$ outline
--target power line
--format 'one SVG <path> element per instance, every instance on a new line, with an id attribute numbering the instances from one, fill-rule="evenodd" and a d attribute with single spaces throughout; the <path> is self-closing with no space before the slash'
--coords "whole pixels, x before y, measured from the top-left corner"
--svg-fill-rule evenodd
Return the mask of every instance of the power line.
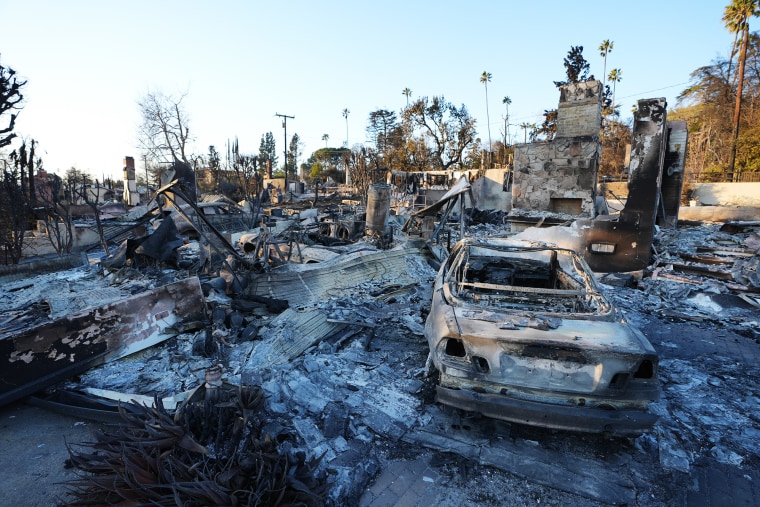
<path id="1" fill-rule="evenodd" d="M 686 82 L 675 84 L 660 88 L 646 91 L 633 94 L 628 96 L 620 97 L 621 99 L 625 99 L 637 96 L 641 97 L 645 94 L 647 94 L 675 87 L 680 86 L 686 85 L 690 83 L 690 81 L 686 81 Z"/>

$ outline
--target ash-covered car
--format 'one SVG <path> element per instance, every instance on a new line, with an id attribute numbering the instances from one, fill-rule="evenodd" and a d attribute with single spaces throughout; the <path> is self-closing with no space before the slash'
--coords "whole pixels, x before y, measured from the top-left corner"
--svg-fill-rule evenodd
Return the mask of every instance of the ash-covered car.
<path id="1" fill-rule="evenodd" d="M 424 328 L 433 362 L 440 375 L 436 399 L 445 405 L 512 422 L 549 428 L 624 436 L 638 435 L 650 429 L 658 417 L 647 411 L 648 403 L 659 398 L 658 356 L 644 335 L 630 324 L 603 294 L 586 262 L 574 251 L 543 244 L 500 238 L 480 240 L 470 238 L 460 241 L 440 268 L 435 283 L 431 309 Z"/>

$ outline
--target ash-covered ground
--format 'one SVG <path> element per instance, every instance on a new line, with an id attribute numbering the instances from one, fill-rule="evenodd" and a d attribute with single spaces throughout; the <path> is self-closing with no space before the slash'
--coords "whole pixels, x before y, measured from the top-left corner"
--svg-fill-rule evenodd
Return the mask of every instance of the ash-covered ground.
<path id="1" fill-rule="evenodd" d="M 265 429 L 273 435 L 288 435 L 286 452 L 322 458 L 318 472 L 329 484 L 328 505 L 369 504 L 364 494 L 390 464 L 429 455 L 438 477 L 428 500 L 435 505 L 634 505 L 639 506 L 692 505 L 710 483 L 709 471 L 718 471 L 749 491 L 760 478 L 759 362 L 760 318 L 752 278 L 757 276 L 757 233 L 750 229 L 726 234 L 713 225 L 658 232 L 656 261 L 640 280 L 601 279 L 605 293 L 642 330 L 660 355 L 661 399 L 649 406 L 660 418 L 651 432 L 637 438 L 618 438 L 536 429 L 443 409 L 434 400 L 436 374 L 426 368 L 428 349 L 423 333 L 435 271 L 423 249 L 408 248 L 403 270 L 379 274 L 353 287 L 325 292 L 315 303 L 290 305 L 288 316 L 233 310 L 234 298 L 211 288 L 208 292 L 209 327 L 179 334 L 158 346 L 93 369 L 58 388 L 91 387 L 152 396 L 171 396 L 202 384 L 206 369 L 220 363 L 228 382 L 260 385 L 264 389 L 269 422 Z M 156 270 L 105 272 L 93 266 L 6 283 L 0 289 L 0 314 L 6 327 L 86 306 L 95 295 L 99 304 L 185 276 L 182 271 Z M 683 272 L 684 258 L 707 245 L 717 250 L 748 249 L 756 253 L 738 259 L 733 280 L 710 275 L 711 268 L 697 272 Z M 301 351 L 289 351 L 285 345 L 307 334 L 315 318 L 337 327 Z M 477 235 L 503 234 L 497 227 L 483 226 L 470 231 Z"/>

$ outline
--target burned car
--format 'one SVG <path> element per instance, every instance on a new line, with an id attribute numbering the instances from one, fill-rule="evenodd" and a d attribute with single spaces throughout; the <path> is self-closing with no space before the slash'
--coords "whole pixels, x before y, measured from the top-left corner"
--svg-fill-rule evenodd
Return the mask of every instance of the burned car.
<path id="1" fill-rule="evenodd" d="M 657 417 L 647 411 L 648 403 L 659 398 L 658 357 L 645 336 L 630 324 L 602 293 L 586 262 L 574 251 L 537 243 L 500 238 L 487 240 L 465 239 L 457 244 L 436 276 L 431 310 L 424 327 L 433 362 L 440 375 L 436 399 L 444 405 L 512 422 L 542 427 L 623 436 L 639 435 L 651 428 Z"/>

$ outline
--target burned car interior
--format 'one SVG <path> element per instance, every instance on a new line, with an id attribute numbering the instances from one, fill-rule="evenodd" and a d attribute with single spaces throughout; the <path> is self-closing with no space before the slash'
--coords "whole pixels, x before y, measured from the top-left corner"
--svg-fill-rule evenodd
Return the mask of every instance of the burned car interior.
<path id="1" fill-rule="evenodd" d="M 453 253 L 452 257 L 463 256 L 456 261 L 457 269 L 452 275 L 455 282 L 453 295 L 464 301 L 506 309 L 510 308 L 553 313 L 581 313 L 585 314 L 609 311 L 609 304 L 597 291 L 592 278 L 582 275 L 583 271 L 575 268 L 581 260 L 568 251 L 538 247 L 528 249 L 504 248 L 487 248 L 471 245 Z M 510 252 L 509 258 L 500 257 L 499 252 Z"/>

